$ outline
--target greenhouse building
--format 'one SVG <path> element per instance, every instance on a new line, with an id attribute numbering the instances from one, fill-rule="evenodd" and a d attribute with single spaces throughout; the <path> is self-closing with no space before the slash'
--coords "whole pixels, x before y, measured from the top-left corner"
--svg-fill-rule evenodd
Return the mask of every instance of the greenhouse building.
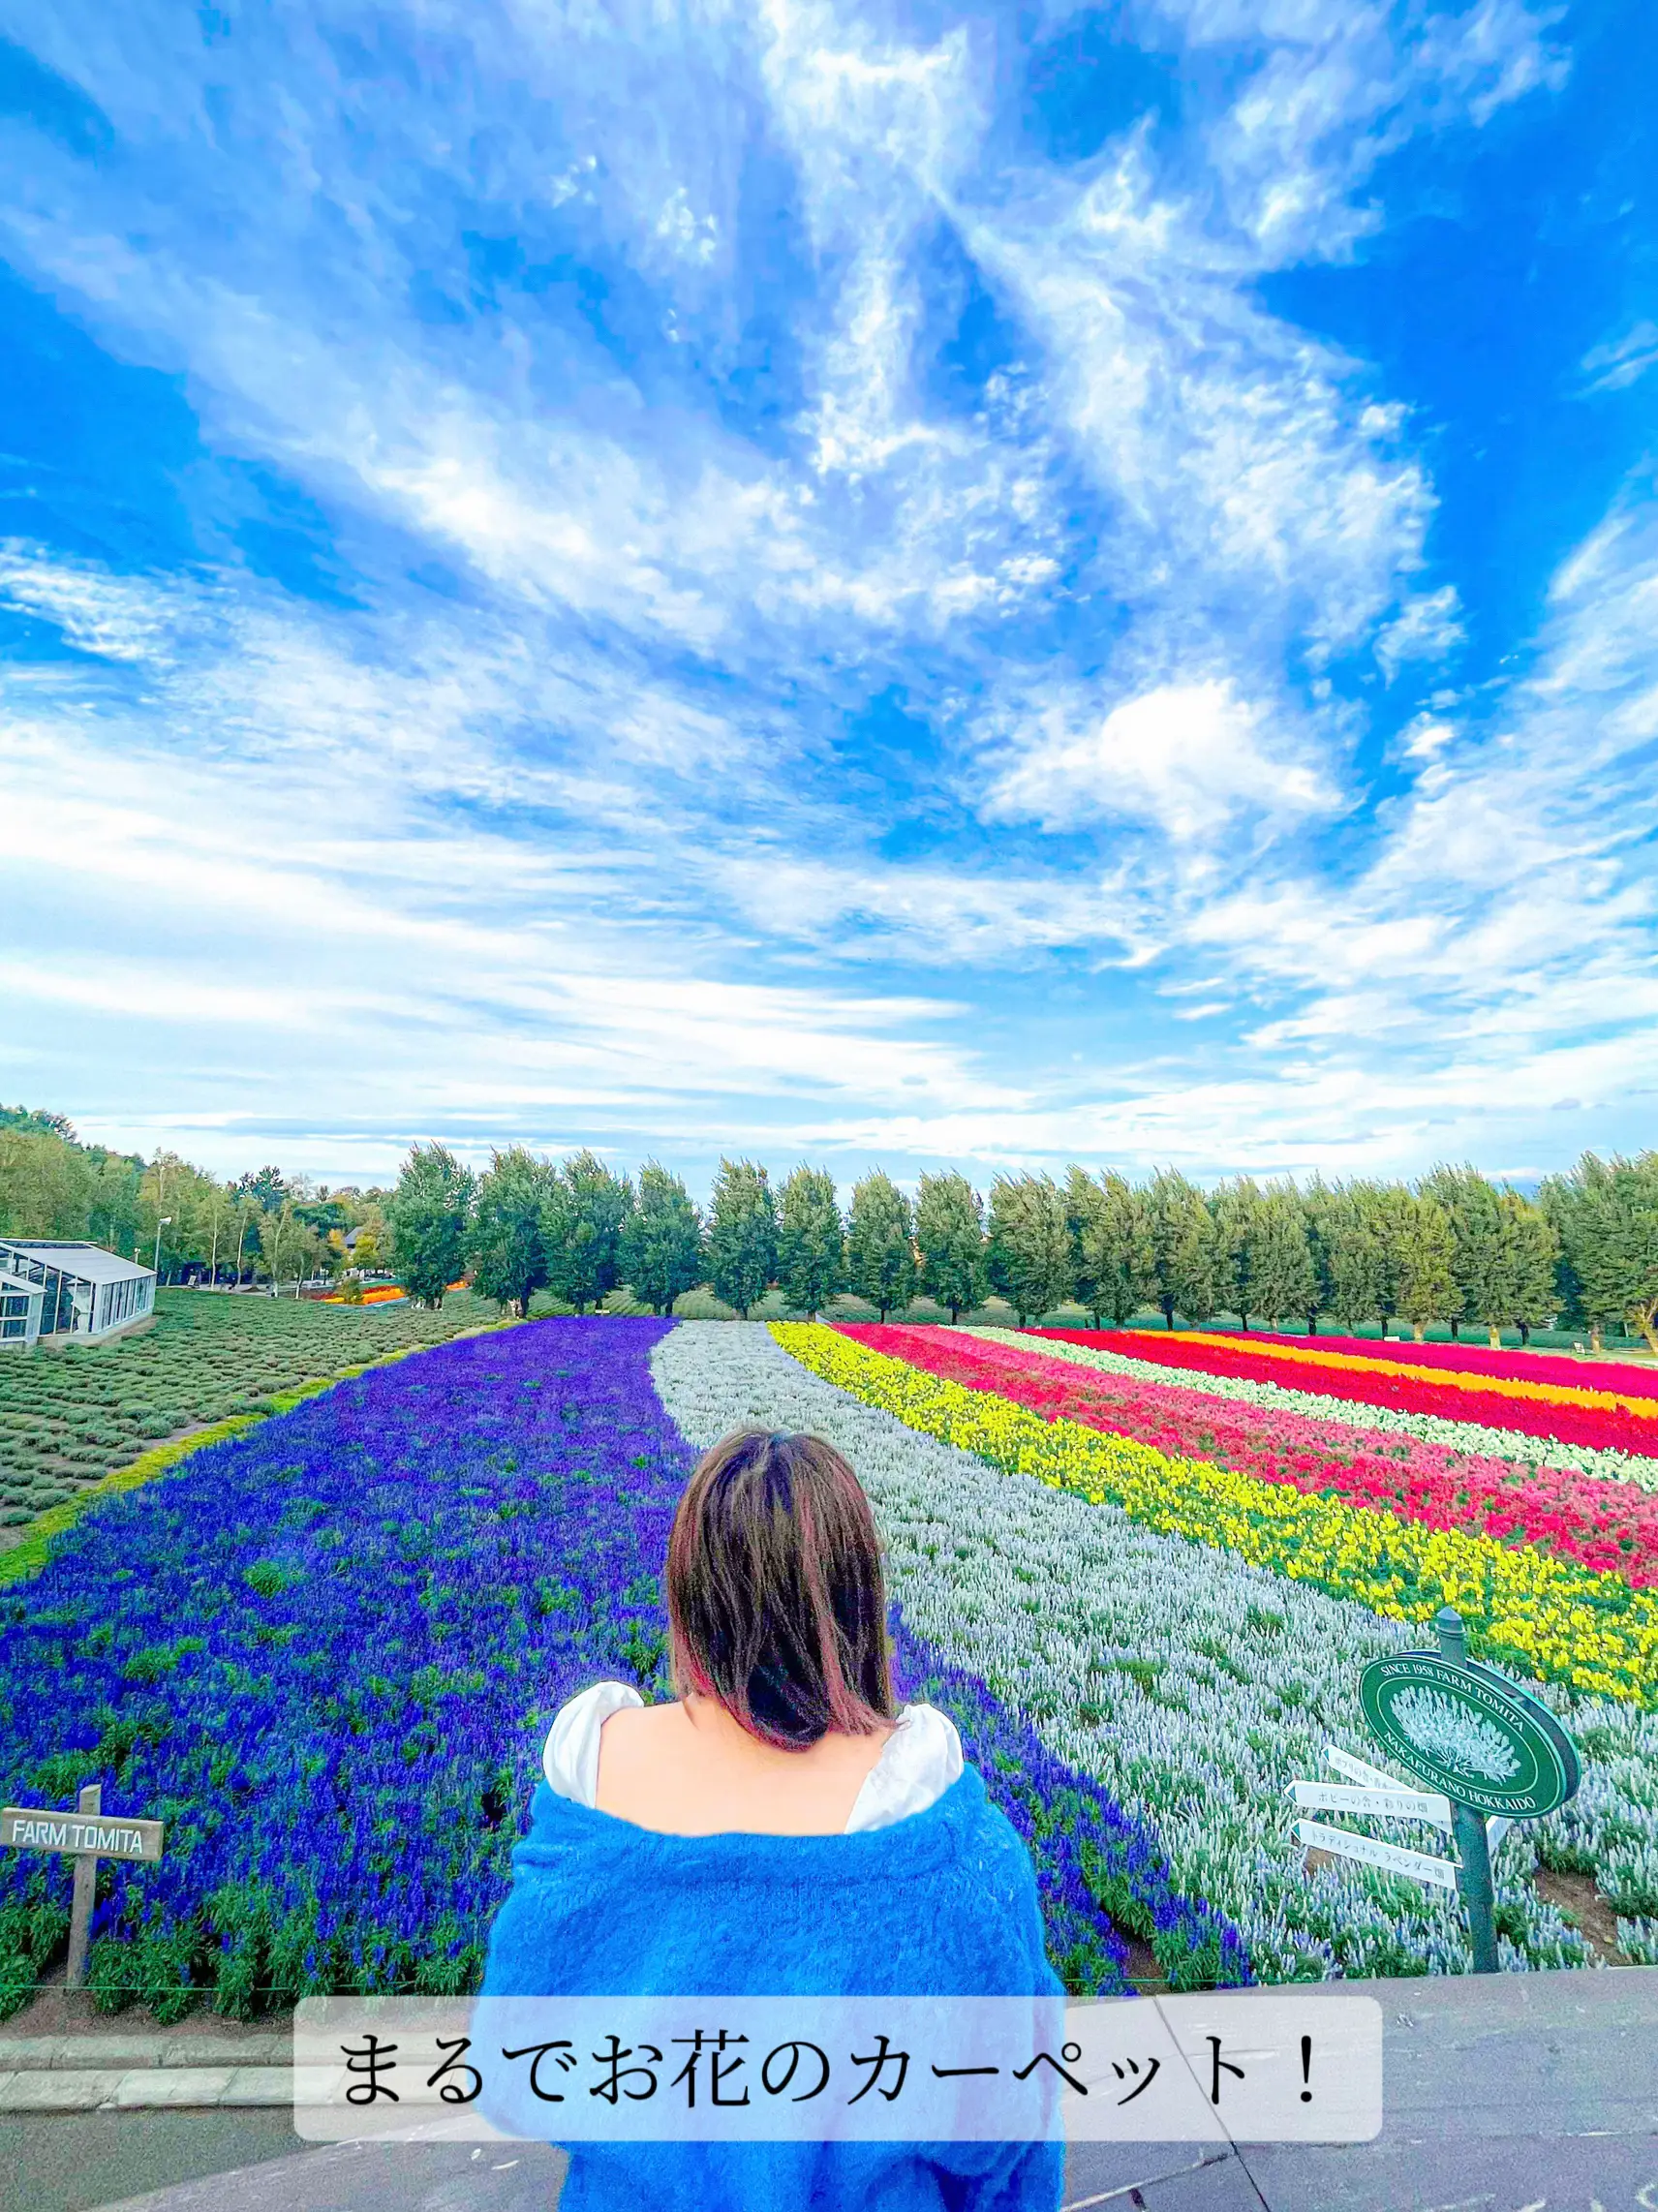
<path id="1" fill-rule="evenodd" d="M 154 1307 L 155 1272 L 88 1243 L 54 1240 L 0 1238 L 0 1346 L 105 1340 L 148 1316 Z"/>

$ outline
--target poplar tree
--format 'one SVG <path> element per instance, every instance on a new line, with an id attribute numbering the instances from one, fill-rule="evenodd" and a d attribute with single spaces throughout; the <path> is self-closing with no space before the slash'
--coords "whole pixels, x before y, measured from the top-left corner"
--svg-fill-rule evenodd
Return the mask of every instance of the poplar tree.
<path id="1" fill-rule="evenodd" d="M 1560 1242 L 1553 1225 L 1540 1209 L 1516 1191 L 1506 1189 L 1501 1195 L 1501 1276 L 1505 1321 L 1519 1329 L 1524 1342 L 1532 1327 L 1547 1325 L 1557 1314 L 1559 1304 L 1556 1276 Z"/>
<path id="2" fill-rule="evenodd" d="M 1615 1320 L 1640 1333 L 1653 1352 L 1658 1355 L 1658 1152 L 1647 1151 L 1632 1160 L 1616 1154 L 1606 1163 L 1587 1153 L 1570 1179 L 1580 1185 L 1581 1199 L 1576 1227 L 1576 1261 L 1584 1307 L 1601 1331 Z"/>
<path id="3" fill-rule="evenodd" d="M 1384 1322 L 1392 1304 L 1393 1287 L 1379 1195 L 1374 1184 L 1355 1183 L 1333 1191 L 1325 1215 L 1331 1286 L 1330 1307 L 1345 1332 L 1354 1334 L 1371 1319 Z"/>
<path id="4" fill-rule="evenodd" d="M 717 1295 L 746 1319 L 750 1308 L 763 1298 L 776 1274 L 777 1221 L 775 1202 L 765 1168 L 744 1159 L 735 1162 L 722 1157 L 713 1191 L 708 1235 L 710 1282 Z"/>
<path id="5" fill-rule="evenodd" d="M 834 1179 L 825 1171 L 814 1171 L 803 1163 L 790 1173 L 782 1189 L 779 1212 L 778 1280 L 789 1304 L 814 1315 L 847 1283 L 845 1241 Z"/>
<path id="6" fill-rule="evenodd" d="M 1108 1314 L 1119 1329 L 1154 1294 L 1154 1275 L 1150 1214 L 1144 1201 L 1121 1175 L 1107 1171 L 1092 1179 L 1075 1163 L 1066 1174 L 1065 1206 L 1071 1236 L 1075 1295 L 1088 1307 L 1097 1329 Z"/>
<path id="7" fill-rule="evenodd" d="M 1241 1177 L 1217 1189 L 1210 1207 L 1213 1225 L 1213 1298 L 1217 1307 L 1237 1313 L 1244 1332 L 1248 1331 L 1250 1309 L 1261 1310 L 1253 1297 L 1256 1255 L 1263 1197 L 1251 1178 Z"/>
<path id="8" fill-rule="evenodd" d="M 403 1163 L 388 1210 L 392 1264 L 409 1293 L 424 1306 L 440 1308 L 446 1288 L 459 1277 L 464 1268 L 469 1217 L 476 1179 L 445 1146 L 415 1144 Z"/>
<path id="9" fill-rule="evenodd" d="M 540 1214 L 549 1288 L 580 1312 L 597 1305 L 622 1282 L 621 1241 L 634 1205 L 631 1183 L 612 1174 L 590 1149 L 572 1155 L 551 1174 Z"/>
<path id="10" fill-rule="evenodd" d="M 1013 1305 L 1021 1326 L 1067 1300 L 1073 1291 L 1071 1240 L 1063 1196 L 1050 1177 L 1028 1174 L 1015 1179 L 998 1174 L 992 1186 L 986 1273 L 992 1285 Z"/>
<path id="11" fill-rule="evenodd" d="M 1489 1306 L 1504 1304 L 1500 1290 L 1502 1229 L 1497 1187 L 1469 1163 L 1458 1168 L 1441 1163 L 1419 1185 L 1421 1194 L 1440 1204 L 1450 1218 L 1455 1243 L 1454 1271 L 1458 1299 L 1450 1317 L 1455 1335 L 1462 1319 L 1483 1320 Z"/>
<path id="12" fill-rule="evenodd" d="M 1108 1170 L 1097 1179 L 1102 1201 L 1084 1226 L 1077 1294 L 1085 1296 L 1097 1321 L 1102 1312 L 1109 1313 L 1114 1327 L 1121 1328 L 1153 1297 L 1156 1283 L 1151 1212 L 1145 1197 L 1119 1173 Z"/>
<path id="13" fill-rule="evenodd" d="M 550 1164 L 519 1145 L 493 1152 L 490 1167 L 477 1183 L 467 1246 L 474 1270 L 474 1286 L 479 1295 L 515 1307 L 521 1317 L 526 1316 L 531 1297 L 547 1282 L 546 1253 L 541 1232 L 541 1209 L 548 1196 L 553 1174 Z"/>
<path id="14" fill-rule="evenodd" d="M 1300 1198 L 1314 1286 L 1305 1307 L 1308 1336 L 1316 1336 L 1319 1313 L 1333 1309 L 1335 1297 L 1333 1260 L 1336 1238 L 1336 1222 L 1340 1205 L 1336 1191 L 1315 1174 L 1307 1189 Z"/>
<path id="15" fill-rule="evenodd" d="M 1293 1183 L 1274 1183 L 1261 1194 L 1248 1249 L 1247 1286 L 1244 1295 L 1250 1309 L 1259 1313 L 1268 1326 L 1275 1326 L 1285 1315 L 1312 1315 L 1318 1301 L 1318 1286 L 1306 1211 Z"/>
<path id="16" fill-rule="evenodd" d="M 913 1293 L 915 1278 L 912 1219 L 908 1201 L 885 1173 L 876 1169 L 854 1184 L 847 1224 L 847 1272 L 851 1289 L 877 1308 L 883 1324 L 890 1308 L 906 1305 Z"/>
<path id="17" fill-rule="evenodd" d="M 1215 1311 L 1215 1227 L 1202 1193 L 1178 1170 L 1158 1170 L 1145 1193 L 1151 1220 L 1155 1296 L 1170 1330 L 1177 1310 L 1190 1323 L 1200 1323 Z"/>
<path id="18" fill-rule="evenodd" d="M 1448 1318 L 1459 1300 L 1454 1275 L 1456 1244 L 1450 1216 L 1435 1200 L 1403 1192 L 1392 1210 L 1397 1309 L 1411 1325 L 1416 1342 L 1423 1342 L 1428 1324 Z"/>
<path id="19" fill-rule="evenodd" d="M 948 1307 L 952 1325 L 982 1302 L 985 1290 L 985 1241 L 982 1201 L 966 1178 L 958 1173 L 920 1176 L 915 1213 L 915 1239 L 920 1257 L 920 1286 L 937 1303 Z"/>
<path id="20" fill-rule="evenodd" d="M 703 1240 L 701 1218 L 682 1181 L 652 1160 L 639 1170 L 637 1202 L 622 1232 L 620 1256 L 623 1276 L 634 1294 L 660 1315 L 670 1312 L 677 1298 L 702 1280 Z"/>

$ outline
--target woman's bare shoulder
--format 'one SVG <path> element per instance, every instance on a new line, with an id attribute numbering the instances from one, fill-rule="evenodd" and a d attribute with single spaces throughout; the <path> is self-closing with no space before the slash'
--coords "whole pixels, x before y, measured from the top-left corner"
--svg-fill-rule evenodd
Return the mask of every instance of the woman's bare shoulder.
<path id="1" fill-rule="evenodd" d="M 630 1705 L 610 1713 L 603 1725 L 603 1740 L 606 1746 L 655 1745 L 683 1731 L 687 1725 L 684 1707 L 677 1701 L 654 1705 Z"/>

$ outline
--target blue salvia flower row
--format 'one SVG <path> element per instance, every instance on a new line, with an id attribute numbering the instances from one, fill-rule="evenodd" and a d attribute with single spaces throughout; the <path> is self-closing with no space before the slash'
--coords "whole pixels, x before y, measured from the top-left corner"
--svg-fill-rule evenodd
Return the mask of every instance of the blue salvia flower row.
<path id="1" fill-rule="evenodd" d="M 567 1696 L 605 1675 L 665 1687 L 661 1571 L 673 1508 L 694 1456 L 657 1398 L 648 1361 L 669 1323 L 594 1318 L 553 1321 L 449 1346 L 346 1384 L 89 1517 L 39 1577 L 0 1595 L 0 1797 L 62 1805 L 84 1781 L 102 1782 L 106 1808 L 167 1820 L 168 1853 L 156 1867 L 106 1863 L 94 1930 L 92 1980 L 108 2004 L 140 1994 L 167 2016 L 203 1998 L 233 2013 L 324 1990 L 466 1989 L 476 1982 L 552 1715 Z M 1063 1766 L 973 1676 L 947 1667 L 899 1624 L 900 1671 L 952 1713 L 994 1796 L 1032 1845 L 1056 1963 L 1078 1989 L 1121 1988 L 1124 1948 L 1098 1901 L 1149 1941 L 1176 1926 L 1187 1951 L 1213 1939 L 1216 1980 L 1244 1979 L 1236 1934 L 1173 1894 L 1161 1854 L 1096 1784 Z M 14 1853 L 0 1867 L 0 2008 L 17 2007 L 68 1928 L 69 1862 Z"/>

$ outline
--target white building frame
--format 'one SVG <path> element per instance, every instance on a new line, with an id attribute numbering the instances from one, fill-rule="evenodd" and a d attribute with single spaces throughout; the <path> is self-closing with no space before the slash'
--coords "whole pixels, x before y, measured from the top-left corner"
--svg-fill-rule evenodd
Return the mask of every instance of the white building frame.
<path id="1" fill-rule="evenodd" d="M 156 1279 L 154 1271 L 90 1244 L 77 1241 L 0 1237 L 0 1347 L 104 1341 L 147 1318 L 153 1309 Z"/>

